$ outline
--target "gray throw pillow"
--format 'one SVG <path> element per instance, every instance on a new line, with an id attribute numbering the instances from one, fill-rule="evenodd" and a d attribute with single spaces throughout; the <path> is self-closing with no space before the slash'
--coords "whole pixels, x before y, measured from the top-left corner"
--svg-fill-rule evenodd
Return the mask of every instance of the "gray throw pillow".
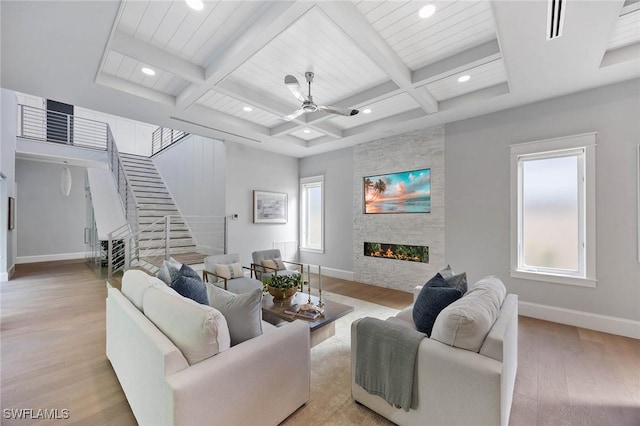
<path id="1" fill-rule="evenodd" d="M 467 291 L 467 286 L 468 288 L 466 273 L 465 272 L 449 277 L 445 277 L 446 282 L 449 287 L 459 289 L 463 296 Z"/>
<path id="2" fill-rule="evenodd" d="M 190 276 L 180 275 L 171 284 L 171 288 L 181 295 L 201 304 L 208 305 L 208 299 L 206 287 L 202 280 L 198 277 L 195 278 Z"/>
<path id="3" fill-rule="evenodd" d="M 413 320 L 417 330 L 430 336 L 437 317 L 440 312 L 450 304 L 462 297 L 462 294 L 460 290 L 448 286 L 444 277 L 439 272 L 423 287 L 415 301 L 413 309 Z"/>
<path id="4" fill-rule="evenodd" d="M 172 258 L 168 260 L 164 260 L 163 263 L 157 273 L 157 278 L 161 279 L 165 284 L 170 285 L 176 279 L 181 268 L 182 264 Z"/>
<path id="5" fill-rule="evenodd" d="M 262 289 L 255 289 L 250 292 L 235 295 L 216 286 L 207 282 L 207 289 L 209 297 L 209 305 L 218 310 L 223 314 L 227 322 L 231 339 L 231 346 L 238 344 L 263 334 L 261 318 L 262 301 L 263 293 Z"/>
<path id="6" fill-rule="evenodd" d="M 447 279 L 454 276 L 455 275 L 451 268 L 451 267 L 448 263 L 447 267 L 446 267 L 439 272 L 445 279 Z"/>

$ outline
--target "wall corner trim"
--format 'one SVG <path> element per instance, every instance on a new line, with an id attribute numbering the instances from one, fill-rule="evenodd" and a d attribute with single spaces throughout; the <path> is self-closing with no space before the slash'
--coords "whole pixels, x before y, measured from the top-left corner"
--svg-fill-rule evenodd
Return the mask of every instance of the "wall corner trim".
<path id="1" fill-rule="evenodd" d="M 627 337 L 640 339 L 640 321 L 638 321 L 615 317 L 563 308 L 556 307 L 523 301 L 519 301 L 519 314 L 525 316 L 544 320 L 593 330 Z"/>

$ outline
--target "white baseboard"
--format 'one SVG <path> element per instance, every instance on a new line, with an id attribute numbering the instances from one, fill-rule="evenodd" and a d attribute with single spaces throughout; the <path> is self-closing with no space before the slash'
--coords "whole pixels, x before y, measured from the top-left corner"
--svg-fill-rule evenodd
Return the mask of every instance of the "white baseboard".
<path id="1" fill-rule="evenodd" d="M 353 272 L 349 271 L 331 268 L 326 267 L 322 267 L 321 271 L 323 275 L 346 280 L 353 281 Z"/>
<path id="2" fill-rule="evenodd" d="M 18 264 L 34 263 L 39 262 L 57 261 L 64 260 L 83 259 L 90 253 L 84 252 L 79 252 L 77 253 L 66 253 L 49 255 L 29 256 L 24 256 L 16 257 L 15 263 Z"/>
<path id="3" fill-rule="evenodd" d="M 627 319 L 556 307 L 523 301 L 519 301 L 519 314 L 525 316 L 574 326 L 622 336 L 640 339 L 640 321 L 631 320 Z"/>
<path id="4" fill-rule="evenodd" d="M 15 263 L 9 268 L 8 272 L 6 272 L 0 273 L 0 282 L 7 282 L 15 272 Z"/>

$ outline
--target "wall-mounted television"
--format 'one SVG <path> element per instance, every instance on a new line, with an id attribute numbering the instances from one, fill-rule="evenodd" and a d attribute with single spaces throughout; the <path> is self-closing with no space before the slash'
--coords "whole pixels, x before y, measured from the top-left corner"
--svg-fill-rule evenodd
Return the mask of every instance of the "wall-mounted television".
<path id="1" fill-rule="evenodd" d="M 363 177 L 364 210 L 365 214 L 394 213 L 431 213 L 431 172 L 429 168 Z"/>

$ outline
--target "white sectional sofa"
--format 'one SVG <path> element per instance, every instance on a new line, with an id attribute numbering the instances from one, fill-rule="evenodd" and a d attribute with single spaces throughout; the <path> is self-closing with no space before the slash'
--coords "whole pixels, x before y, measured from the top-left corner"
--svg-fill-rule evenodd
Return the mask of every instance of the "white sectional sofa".
<path id="1" fill-rule="evenodd" d="M 278 327 L 262 322 L 263 334 L 230 347 L 228 331 L 223 330 L 224 318 L 218 311 L 190 300 L 161 288 L 164 284 L 140 271 L 127 271 L 123 278 L 123 292 L 109 285 L 106 306 L 106 348 L 107 354 L 138 423 L 151 426 L 172 425 L 277 425 L 308 401 L 310 396 L 310 353 L 308 325 L 300 320 Z M 174 339 L 181 345 L 185 344 L 183 337 L 189 340 L 190 351 L 180 349 L 145 315 L 145 311 L 153 315 L 160 327 L 173 327 Z M 210 357 L 210 351 L 219 352 Z"/>
<path id="2" fill-rule="evenodd" d="M 353 399 L 399 425 L 495 426 L 508 426 L 517 369 L 518 315 L 518 297 L 512 293 L 505 296 L 506 291 L 501 281 L 493 276 L 479 281 L 485 286 L 498 288 L 500 302 L 493 302 L 497 317 L 486 334 L 473 336 L 474 325 L 469 322 L 474 314 L 468 315 L 467 303 L 472 295 L 473 286 L 465 296 L 450 305 L 438 315 L 430 338 L 424 338 L 418 348 L 414 372 L 418 401 L 417 407 L 408 411 L 393 407 L 381 397 L 370 393 L 356 383 L 355 374 L 356 369 L 357 327 L 359 320 L 352 323 L 351 341 L 352 355 L 352 382 L 351 389 Z M 413 304 L 386 321 L 415 328 L 412 316 Z M 471 350 L 455 347 L 468 345 L 471 340 L 478 349 Z M 423 287 L 418 286 L 414 292 L 414 302 Z M 474 301 L 476 307 L 483 302 Z M 443 343 L 435 338 L 449 342 Z M 446 314 L 451 314 L 447 321 Z"/>

